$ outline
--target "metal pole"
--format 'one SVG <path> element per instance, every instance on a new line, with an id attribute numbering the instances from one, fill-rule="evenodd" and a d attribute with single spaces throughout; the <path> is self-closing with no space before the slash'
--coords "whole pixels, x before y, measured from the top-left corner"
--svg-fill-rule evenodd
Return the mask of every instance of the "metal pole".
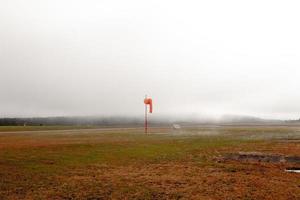
<path id="1" fill-rule="evenodd" d="M 145 133 L 147 134 L 148 125 L 147 118 L 147 104 L 145 104 Z M 145 97 L 146 100 L 147 96 L 147 94 Z"/>

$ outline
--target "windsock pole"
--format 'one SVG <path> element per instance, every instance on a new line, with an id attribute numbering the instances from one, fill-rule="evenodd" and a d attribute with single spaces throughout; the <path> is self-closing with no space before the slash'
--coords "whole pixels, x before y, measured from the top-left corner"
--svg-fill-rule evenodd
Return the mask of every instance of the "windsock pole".
<path id="1" fill-rule="evenodd" d="M 147 98 L 147 95 L 145 95 L 144 103 L 145 105 L 145 134 L 147 134 L 148 130 L 148 119 L 147 114 L 148 116 L 148 111 L 147 107 L 149 104 L 150 108 L 149 112 L 152 113 L 153 109 L 152 99 L 151 98 Z"/>
<path id="2" fill-rule="evenodd" d="M 148 121 L 147 116 L 147 104 L 145 104 L 145 121 L 144 126 L 145 130 L 145 134 L 147 134 L 147 133 L 148 129 L 147 131 L 148 127 L 148 123 L 147 119 Z M 145 95 L 145 99 L 147 99 L 147 95 Z"/>

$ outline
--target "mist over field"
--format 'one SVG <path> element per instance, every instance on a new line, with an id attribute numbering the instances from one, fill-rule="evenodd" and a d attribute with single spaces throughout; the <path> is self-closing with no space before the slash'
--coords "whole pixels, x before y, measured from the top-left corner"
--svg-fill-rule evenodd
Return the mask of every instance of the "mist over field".
<path id="1" fill-rule="evenodd" d="M 166 116 L 192 118 L 217 118 L 226 114 L 253 116 L 272 119 L 298 119 L 300 114 L 299 71 L 300 57 L 300 28 L 297 24 L 300 17 L 298 1 L 224 1 L 217 0 L 209 1 L 123 1 L 117 0 L 109 1 L 55 0 L 51 1 L 29 0 L 0 1 L 0 117 L 89 116 L 114 116 L 141 117 L 144 112 L 143 98 L 146 93 L 153 98 L 154 106 L 153 118 L 160 116 Z"/>
<path id="2" fill-rule="evenodd" d="M 184 1 L 172 0 L 25 0 L 0 0 L 0 200 L 25 199 L 104 199 L 108 200 L 141 199 L 167 200 L 176 199 L 201 199 L 222 200 L 227 199 L 300 200 L 300 48 L 300 1 L 258 0 L 249 1 L 233 0 L 188 0 Z"/>

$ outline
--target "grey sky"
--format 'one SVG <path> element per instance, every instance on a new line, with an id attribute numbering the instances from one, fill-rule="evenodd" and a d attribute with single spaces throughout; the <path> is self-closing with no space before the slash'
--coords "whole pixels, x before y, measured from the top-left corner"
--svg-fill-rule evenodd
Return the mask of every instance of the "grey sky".
<path id="1" fill-rule="evenodd" d="M 154 115 L 204 115 L 241 114 L 272 118 L 298 118 L 300 114 L 300 28 L 299 24 L 300 14 L 300 3 L 296 1 L 239 1 L 140 1 L 58 0 L 0 0 L 0 117 L 9 116 L 97 115 L 128 115 L 132 116 L 144 114 L 142 100 L 146 93 L 154 98 Z"/>

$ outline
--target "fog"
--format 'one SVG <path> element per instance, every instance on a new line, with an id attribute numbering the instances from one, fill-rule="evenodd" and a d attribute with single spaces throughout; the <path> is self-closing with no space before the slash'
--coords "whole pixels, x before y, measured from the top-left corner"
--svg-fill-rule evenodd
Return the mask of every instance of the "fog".
<path id="1" fill-rule="evenodd" d="M 191 117 L 212 116 L 217 117 L 225 114 L 244 115 L 278 119 L 291 119 L 300 117 L 300 28 L 299 24 L 300 14 L 298 1 L 229 1 L 214 0 L 210 1 L 130 1 L 112 0 L 108 1 L 88 0 L 25 0 L 0 0 L 0 117 L 61 116 L 89 115 L 104 116 L 138 116 L 143 114 L 144 110 L 143 100 L 145 93 L 154 99 L 154 116 L 186 116 Z"/>

